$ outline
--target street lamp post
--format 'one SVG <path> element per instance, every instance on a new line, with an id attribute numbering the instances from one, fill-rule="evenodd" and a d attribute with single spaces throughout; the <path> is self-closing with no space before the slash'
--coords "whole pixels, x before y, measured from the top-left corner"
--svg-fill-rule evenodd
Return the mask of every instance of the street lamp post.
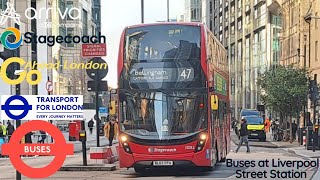
<path id="1" fill-rule="evenodd" d="M 309 27 L 309 42 L 308 40 L 309 48 L 308 54 L 309 62 L 309 68 L 311 64 L 311 20 L 314 19 L 320 19 L 320 17 L 318 17 L 312 16 L 312 14 L 310 10 L 309 12 L 304 18 L 304 20 L 308 23 Z M 315 118 L 316 112 L 316 102 L 314 102 L 313 107 L 314 105 L 314 109 L 313 126 L 314 126 L 313 129 L 313 152 L 315 152 L 315 144 L 317 137 L 317 135 L 315 131 L 316 117 Z M 317 86 L 317 78 L 316 73 L 314 79 L 316 84 L 314 85 Z M 310 7 L 311 9 L 311 6 Z"/>
<path id="2" fill-rule="evenodd" d="M 171 21 L 170 20 L 169 15 L 169 0 L 167 0 L 167 22 Z"/>
<path id="3" fill-rule="evenodd" d="M 141 23 L 144 23 L 144 0 L 141 0 Z"/>
<path id="4" fill-rule="evenodd" d="M 308 54 L 309 62 L 309 66 L 310 68 L 311 60 L 311 56 L 310 58 L 311 52 L 311 48 L 310 50 L 311 46 L 311 17 L 312 19 L 311 14 L 308 14 L 308 15 L 304 17 L 304 20 L 308 23 L 309 29 L 308 27 L 309 31 L 308 34 L 309 38 L 308 43 L 309 49 Z"/>

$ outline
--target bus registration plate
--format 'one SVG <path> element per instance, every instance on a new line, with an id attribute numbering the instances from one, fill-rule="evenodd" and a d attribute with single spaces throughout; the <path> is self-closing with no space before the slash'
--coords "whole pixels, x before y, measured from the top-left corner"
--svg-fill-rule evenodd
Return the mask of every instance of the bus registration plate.
<path id="1" fill-rule="evenodd" d="M 156 166 L 172 166 L 173 165 L 173 161 L 153 161 L 153 165 Z"/>

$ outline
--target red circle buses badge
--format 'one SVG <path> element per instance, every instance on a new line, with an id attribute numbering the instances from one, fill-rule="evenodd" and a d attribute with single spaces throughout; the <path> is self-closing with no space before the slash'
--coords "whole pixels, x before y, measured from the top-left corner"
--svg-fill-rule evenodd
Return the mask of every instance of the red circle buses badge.
<path id="1" fill-rule="evenodd" d="M 74 148 L 73 144 L 67 144 L 63 135 L 57 127 L 50 123 L 45 121 L 35 120 L 23 124 L 14 132 L 8 144 L 3 144 L 2 150 L 2 154 L 10 156 L 10 160 L 14 167 L 22 174 L 30 178 L 45 178 L 50 176 L 57 172 L 63 164 L 65 160 L 67 155 L 74 155 Z M 51 135 L 55 141 L 53 144 L 20 144 L 20 140 L 29 132 L 37 130 L 44 131 Z M 55 156 L 52 162 L 48 165 L 42 168 L 33 168 L 25 164 L 21 158 L 20 155 L 40 155 Z"/>

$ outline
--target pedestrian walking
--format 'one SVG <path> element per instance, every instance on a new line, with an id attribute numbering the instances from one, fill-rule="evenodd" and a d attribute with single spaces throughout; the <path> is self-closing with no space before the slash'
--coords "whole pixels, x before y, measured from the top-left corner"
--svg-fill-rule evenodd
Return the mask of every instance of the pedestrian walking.
<path id="1" fill-rule="evenodd" d="M 237 148 L 235 152 L 237 153 L 244 142 L 246 144 L 247 148 L 247 153 L 251 152 L 250 151 L 248 139 L 248 134 L 247 123 L 245 119 L 242 119 L 241 121 L 240 136 L 240 141 Z"/>
<path id="2" fill-rule="evenodd" d="M 11 137 L 15 130 L 15 127 L 10 123 L 12 122 L 7 122 L 7 128 L 6 128 L 8 136 L 8 142 L 9 142 Z"/>
<path id="3" fill-rule="evenodd" d="M 265 121 L 264 126 L 265 124 L 265 132 L 268 133 L 269 133 L 271 124 L 270 120 L 267 118 Z"/>
<path id="4" fill-rule="evenodd" d="M 116 121 L 115 117 L 110 117 L 110 121 L 105 124 L 104 129 L 105 135 L 109 142 L 109 146 L 112 146 L 112 141 L 115 140 L 118 135 L 118 125 Z"/>
<path id="5" fill-rule="evenodd" d="M 89 127 L 90 134 L 92 134 L 93 130 L 94 122 L 92 117 L 91 119 L 88 123 L 88 127 Z"/>
<path id="6" fill-rule="evenodd" d="M 2 123 L 1 121 L 0 124 L 0 138 L 4 138 L 6 136 L 6 132 L 7 132 L 6 128 Z"/>
<path id="7" fill-rule="evenodd" d="M 28 132 L 25 136 L 25 143 L 28 144 L 32 144 L 32 138 L 33 132 Z"/>
<path id="8" fill-rule="evenodd" d="M 46 132 L 44 131 L 40 131 L 41 136 L 41 140 L 38 141 L 38 143 L 44 143 L 44 142 L 47 137 Z"/>
<path id="9" fill-rule="evenodd" d="M 296 138 L 296 134 L 298 127 L 296 123 L 295 124 L 295 120 L 292 124 L 292 133 L 293 137 L 292 135 L 293 139 L 294 141 Z"/>

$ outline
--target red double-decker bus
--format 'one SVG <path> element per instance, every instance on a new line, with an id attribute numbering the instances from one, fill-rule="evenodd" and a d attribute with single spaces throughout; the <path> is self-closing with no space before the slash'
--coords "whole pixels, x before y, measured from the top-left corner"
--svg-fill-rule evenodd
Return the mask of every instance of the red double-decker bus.
<path id="1" fill-rule="evenodd" d="M 197 166 L 212 169 L 218 161 L 224 161 L 230 149 L 229 80 L 227 56 L 223 47 L 205 25 L 197 23 L 159 23 L 155 24 L 145 24 L 127 27 L 121 37 L 118 64 L 118 93 L 119 97 L 118 104 L 118 112 L 120 133 L 119 140 L 119 151 L 120 167 L 133 168 L 138 172 L 143 172 L 145 168 L 187 166 Z"/>

